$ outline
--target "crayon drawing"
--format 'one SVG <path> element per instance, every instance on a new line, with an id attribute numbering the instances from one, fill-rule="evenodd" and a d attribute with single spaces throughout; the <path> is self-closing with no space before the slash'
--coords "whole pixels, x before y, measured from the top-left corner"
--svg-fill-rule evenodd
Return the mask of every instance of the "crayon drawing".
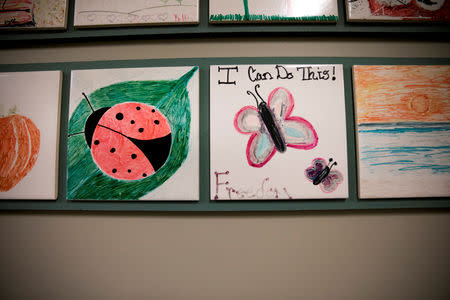
<path id="1" fill-rule="evenodd" d="M 198 82 L 197 67 L 169 67 L 167 68 L 151 68 L 88 70 L 73 71 L 71 92 L 68 143 L 68 177 L 67 198 L 79 200 L 198 200 Z"/>
<path id="2" fill-rule="evenodd" d="M 49 0 L 45 1 L 41 0 L 0 0 L 0 28 L 19 29 L 30 29 L 34 28 L 39 29 L 62 29 L 66 28 L 67 10 L 68 1 L 64 0 Z"/>
<path id="3" fill-rule="evenodd" d="M 446 0 L 347 0 L 347 21 L 365 21 L 369 22 L 378 21 L 426 21 L 450 21 L 450 1 Z"/>
<path id="4" fill-rule="evenodd" d="M 74 25 L 77 27 L 107 26 L 131 26 L 181 24 L 191 24 L 199 22 L 199 0 L 132 0 L 128 1 L 116 0 L 75 0 Z"/>
<path id="5" fill-rule="evenodd" d="M 209 0 L 210 8 L 210 22 L 215 22 L 219 23 L 224 22 L 337 22 L 338 18 L 337 5 L 337 0 L 317 0 L 313 1 L 307 0 L 278 0 L 274 1 L 266 0 L 232 0 L 228 1 L 214 0 Z"/>
<path id="6" fill-rule="evenodd" d="M 212 200 L 262 200 L 344 198 L 348 197 L 347 180 L 347 160 L 344 91 L 341 65 L 217 65 L 210 67 L 210 122 L 210 196 Z M 319 172 L 306 176 L 305 171 L 317 157 L 332 157 L 339 162 L 339 167 L 325 165 Z M 316 184 L 310 177 L 321 175 Z"/>
<path id="7" fill-rule="evenodd" d="M 354 66 L 354 88 L 359 164 L 359 196 L 363 198 L 431 197 L 450 196 L 450 66 Z"/>
<path id="8" fill-rule="evenodd" d="M 0 138 L 0 199 L 32 199 L 53 200 L 57 198 L 57 173 L 59 129 L 59 110 L 61 79 L 61 71 L 44 71 L 42 72 L 30 72 L 0 73 Z"/>

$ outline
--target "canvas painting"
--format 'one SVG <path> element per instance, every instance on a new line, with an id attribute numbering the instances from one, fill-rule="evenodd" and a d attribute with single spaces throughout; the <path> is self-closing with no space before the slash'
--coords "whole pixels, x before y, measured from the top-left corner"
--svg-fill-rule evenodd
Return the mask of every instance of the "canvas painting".
<path id="1" fill-rule="evenodd" d="M 217 0 L 209 0 L 210 17 L 210 22 L 216 23 L 243 22 L 337 22 L 338 19 L 337 0 L 293 0 L 231 0 L 227 1 Z"/>
<path id="2" fill-rule="evenodd" d="M 435 197 L 450 196 L 450 66 L 354 66 L 354 89 L 359 165 L 359 198 Z"/>
<path id="3" fill-rule="evenodd" d="M 61 71 L 41 71 L 37 72 L 22 72 L 0 73 L 0 199 L 30 199 L 53 200 L 57 199 L 59 133 L 61 76 Z"/>
<path id="4" fill-rule="evenodd" d="M 68 1 L 64 0 L 2 0 L 0 8 L 0 29 L 65 29 L 67 22 L 67 9 Z"/>
<path id="5" fill-rule="evenodd" d="M 133 68 L 76 70 L 72 71 L 69 109 L 67 198 L 71 200 L 199 200 L 199 80 L 197 67 L 156 67 L 154 68 Z"/>
<path id="6" fill-rule="evenodd" d="M 346 126 L 345 104 L 342 65 L 215 65 L 210 67 L 210 188 L 212 200 L 268 200 L 348 198 L 348 186 Z"/>
<path id="7" fill-rule="evenodd" d="M 369 22 L 380 21 L 411 21 L 418 22 L 422 21 L 426 22 L 433 21 L 438 22 L 450 20 L 450 1 L 446 0 L 347 0 L 347 21 L 365 21 Z"/>
<path id="8" fill-rule="evenodd" d="M 131 26 L 181 24 L 193 24 L 199 22 L 199 0 L 132 0 L 128 1 L 114 0 L 75 0 L 74 25 L 77 27 L 107 26 Z"/>

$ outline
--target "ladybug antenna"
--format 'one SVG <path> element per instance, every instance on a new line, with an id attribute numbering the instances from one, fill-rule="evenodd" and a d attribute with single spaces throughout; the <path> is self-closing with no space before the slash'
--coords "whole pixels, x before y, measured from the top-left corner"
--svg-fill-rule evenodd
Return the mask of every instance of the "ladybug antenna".
<path id="1" fill-rule="evenodd" d="M 86 100 L 90 107 L 92 111 L 93 113 L 94 111 L 94 110 L 88 98 L 84 92 L 82 92 L 82 94 Z"/>
<path id="2" fill-rule="evenodd" d="M 84 134 L 86 132 L 82 131 L 84 132 L 80 132 L 69 134 L 68 137 L 69 138 L 76 135 Z"/>
<path id="3" fill-rule="evenodd" d="M 258 100 L 254 93 L 250 92 L 252 91 L 247 90 L 247 94 L 250 95 L 251 95 L 255 98 L 256 104 L 257 108 L 259 104 L 258 101 Z"/>
<path id="4" fill-rule="evenodd" d="M 266 102 L 264 100 L 260 95 L 257 89 L 258 88 L 260 88 L 260 84 L 256 84 L 255 87 L 255 91 L 258 96 L 261 100 L 262 102 Z"/>

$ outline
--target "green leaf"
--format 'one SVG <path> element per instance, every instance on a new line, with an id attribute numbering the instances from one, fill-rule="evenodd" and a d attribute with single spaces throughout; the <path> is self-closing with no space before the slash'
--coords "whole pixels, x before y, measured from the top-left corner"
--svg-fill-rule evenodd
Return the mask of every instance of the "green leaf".
<path id="1" fill-rule="evenodd" d="M 84 131 L 85 122 L 92 112 L 87 101 L 81 101 L 72 115 L 69 122 L 67 192 L 67 198 L 79 200 L 85 199 L 100 200 L 136 200 L 158 187 L 174 174 L 183 163 L 188 154 L 191 116 L 187 87 L 189 80 L 199 67 L 195 67 L 177 80 L 143 81 L 131 81 L 114 84 L 98 89 L 89 95 L 89 99 L 96 110 L 102 107 L 111 107 L 116 104 L 124 102 L 139 102 L 155 106 L 165 115 L 171 125 L 172 137 L 172 145 L 170 154 L 165 164 L 155 173 L 144 179 L 132 181 L 114 179 L 103 173 L 92 159 L 90 148 L 86 145 L 84 134 L 75 134 Z"/>

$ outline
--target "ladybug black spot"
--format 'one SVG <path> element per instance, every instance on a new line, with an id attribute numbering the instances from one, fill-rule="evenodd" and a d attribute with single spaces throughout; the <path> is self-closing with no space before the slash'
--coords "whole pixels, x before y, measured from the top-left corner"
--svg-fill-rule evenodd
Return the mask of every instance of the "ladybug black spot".
<path id="1" fill-rule="evenodd" d="M 122 113 L 117 113 L 116 116 L 117 121 L 118 120 L 122 120 L 124 116 L 123 115 Z"/>
<path id="2" fill-rule="evenodd" d="M 115 148 L 111 148 L 110 151 L 112 153 L 113 153 L 117 150 Z"/>
<path id="3" fill-rule="evenodd" d="M 133 124 L 136 122 L 133 120 L 131 120 L 130 123 Z"/>
<path id="4" fill-rule="evenodd" d="M 137 105 L 136 110 L 140 110 L 141 108 L 142 107 L 138 106 Z"/>
<path id="5" fill-rule="evenodd" d="M 131 173 L 131 169 L 128 169 L 128 173 Z"/>
<path id="6" fill-rule="evenodd" d="M 154 120 L 154 123 L 157 125 L 160 123 L 159 120 Z"/>
<path id="7" fill-rule="evenodd" d="M 117 171 L 117 169 L 113 169 L 112 172 L 112 173 L 116 173 Z"/>
<path id="8" fill-rule="evenodd" d="M 96 145 L 98 145 L 99 144 L 99 140 L 95 140 L 94 143 Z"/>
<path id="9" fill-rule="evenodd" d="M 137 157 L 137 155 L 136 154 L 132 154 L 131 157 L 132 159 L 136 159 Z"/>
<path id="10" fill-rule="evenodd" d="M 143 173 L 142 176 L 145 177 L 148 175 L 145 173 Z"/>
<path id="11" fill-rule="evenodd" d="M 141 134 L 144 130 L 144 128 L 139 128 L 138 130 Z"/>
<path id="12" fill-rule="evenodd" d="M 155 109 L 152 109 L 152 113 L 156 112 L 155 111 Z"/>

